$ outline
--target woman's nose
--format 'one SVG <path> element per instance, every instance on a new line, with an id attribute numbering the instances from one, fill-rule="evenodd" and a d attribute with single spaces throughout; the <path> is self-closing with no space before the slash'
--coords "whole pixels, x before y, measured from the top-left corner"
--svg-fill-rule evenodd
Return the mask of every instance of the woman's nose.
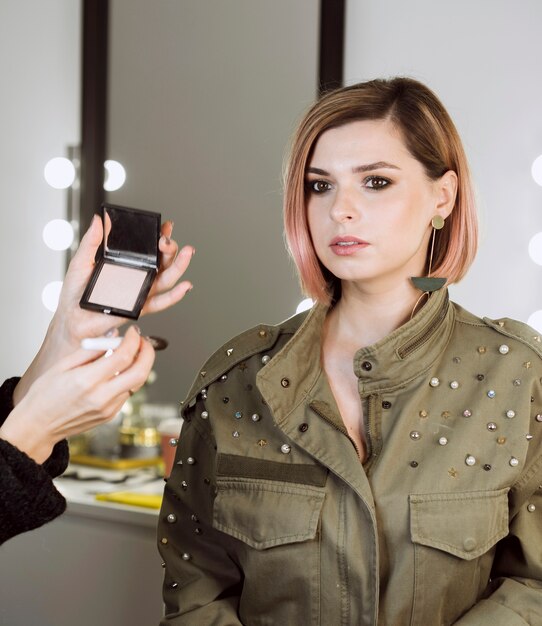
<path id="1" fill-rule="evenodd" d="M 359 208 L 353 193 L 346 190 L 342 191 L 339 191 L 335 196 L 330 213 L 332 219 L 338 223 L 342 223 L 356 219 L 359 215 Z"/>

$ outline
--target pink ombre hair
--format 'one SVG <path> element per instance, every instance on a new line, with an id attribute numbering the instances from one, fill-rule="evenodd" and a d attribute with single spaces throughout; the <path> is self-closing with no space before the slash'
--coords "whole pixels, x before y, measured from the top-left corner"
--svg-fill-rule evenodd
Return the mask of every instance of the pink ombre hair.
<path id="1" fill-rule="evenodd" d="M 294 135 L 284 174 L 284 219 L 286 242 L 297 267 L 303 292 L 313 299 L 328 305 L 340 298 L 340 281 L 322 265 L 316 255 L 309 231 L 306 211 L 305 174 L 315 143 L 324 131 L 355 121 L 389 119 L 399 130 L 410 153 L 421 163 L 430 179 L 435 180 L 451 169 L 458 175 L 458 189 L 454 207 L 443 229 L 436 232 L 432 276 L 447 277 L 449 284 L 459 281 L 465 274 L 474 259 L 477 250 L 478 228 L 474 196 L 468 164 L 460 137 L 447 111 L 433 92 L 418 81 L 408 78 L 398 77 L 390 79 L 378 79 L 339 89 L 325 95 L 312 106 L 301 121 Z"/>

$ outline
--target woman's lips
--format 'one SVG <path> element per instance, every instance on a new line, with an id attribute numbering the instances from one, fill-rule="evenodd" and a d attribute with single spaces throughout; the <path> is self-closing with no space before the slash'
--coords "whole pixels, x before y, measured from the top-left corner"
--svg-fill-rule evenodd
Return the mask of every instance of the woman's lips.
<path id="1" fill-rule="evenodd" d="M 331 249 L 337 256 L 346 256 L 354 254 L 360 250 L 365 248 L 369 245 L 368 242 L 352 237 L 343 238 L 339 237 L 332 240 L 330 244 Z"/>

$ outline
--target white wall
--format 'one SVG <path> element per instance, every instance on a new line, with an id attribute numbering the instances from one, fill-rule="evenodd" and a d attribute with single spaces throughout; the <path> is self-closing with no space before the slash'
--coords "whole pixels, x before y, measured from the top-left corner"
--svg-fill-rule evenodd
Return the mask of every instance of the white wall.
<path id="1" fill-rule="evenodd" d="M 526 0 L 514 3 L 509 0 L 456 0 L 452 2 L 429 0 L 348 0 L 345 57 L 345 76 L 347 83 L 396 75 L 407 75 L 423 81 L 437 93 L 451 114 L 463 139 L 477 187 L 482 236 L 479 254 L 468 276 L 457 286 L 451 289 L 452 297 L 475 314 L 493 317 L 504 315 L 526 321 L 531 313 L 542 308 L 542 268 L 531 261 L 527 251 L 529 238 L 542 229 L 542 188 L 535 184 L 530 174 L 531 163 L 542 151 L 542 82 L 540 78 L 542 51 L 542 1 Z"/>
<path id="2" fill-rule="evenodd" d="M 0 267 L 1 286 L 0 326 L 3 335 L 0 356 L 0 384 L 7 376 L 23 373 L 39 346 L 51 316 L 41 303 L 41 290 L 50 281 L 62 279 L 64 272 L 64 253 L 50 251 L 42 241 L 42 229 L 50 219 L 66 217 L 66 192 L 52 189 L 44 180 L 43 169 L 49 158 L 65 155 L 65 145 L 79 143 L 80 41 L 80 0 L 1 0 L 0 5 L 0 75 L 2 79 L 2 95 L 0 105 Z"/>

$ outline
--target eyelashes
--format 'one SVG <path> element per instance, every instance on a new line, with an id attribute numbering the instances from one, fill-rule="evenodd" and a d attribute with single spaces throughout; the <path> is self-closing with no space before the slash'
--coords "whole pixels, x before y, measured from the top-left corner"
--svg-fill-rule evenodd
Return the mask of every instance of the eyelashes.
<path id="1" fill-rule="evenodd" d="M 331 190 L 333 187 L 332 183 L 321 179 L 317 179 L 315 180 L 307 180 L 305 183 L 305 191 L 310 194 L 317 195 L 321 195 Z M 362 186 L 363 188 L 374 191 L 379 191 L 387 187 L 392 184 L 390 180 L 384 177 L 375 175 L 371 175 L 363 179 Z"/>

